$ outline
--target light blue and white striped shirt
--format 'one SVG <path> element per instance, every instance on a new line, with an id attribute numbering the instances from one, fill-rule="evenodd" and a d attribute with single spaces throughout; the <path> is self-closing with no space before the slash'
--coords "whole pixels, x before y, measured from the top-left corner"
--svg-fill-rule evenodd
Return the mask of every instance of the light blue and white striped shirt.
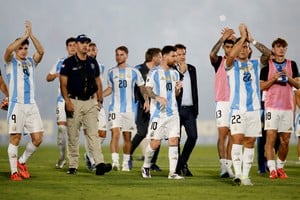
<path id="1" fill-rule="evenodd" d="M 249 111 L 260 110 L 260 103 L 261 99 L 260 94 L 260 83 L 259 78 L 260 71 L 259 62 L 256 58 L 255 60 L 250 60 L 247 62 L 242 62 L 235 60 L 232 69 L 228 70 L 227 73 L 229 78 L 230 92 L 230 97 L 231 109 L 234 109 L 244 111 Z"/>
<path id="2" fill-rule="evenodd" d="M 146 87 L 151 87 L 153 92 L 157 95 L 163 97 L 167 99 L 167 105 L 163 106 L 158 102 L 154 99 L 151 99 L 150 108 L 151 120 L 155 117 L 160 117 L 158 118 L 170 116 L 177 114 L 178 114 L 178 106 L 177 104 L 175 90 L 176 82 L 180 80 L 180 76 L 178 72 L 176 70 L 172 69 L 168 70 L 164 70 L 161 66 L 158 66 L 150 71 L 148 75 L 146 83 Z"/>
<path id="3" fill-rule="evenodd" d="M 111 102 L 109 107 L 109 111 L 112 112 L 122 113 L 127 112 L 133 112 L 135 111 L 134 88 L 134 87 L 136 83 L 139 87 L 140 86 L 144 85 L 144 81 L 140 72 L 136 69 L 130 66 L 128 66 L 124 68 L 119 68 L 118 66 L 111 68 L 108 72 L 108 87 L 112 87 L 112 97 Z"/>
<path id="4" fill-rule="evenodd" d="M 35 72 L 36 64 L 33 59 L 34 58 L 28 57 L 24 61 L 20 61 L 13 57 L 11 61 L 7 63 L 5 63 L 6 74 L 8 82 L 9 96 L 9 101 L 13 103 L 30 104 L 36 103 L 35 94 Z"/>
<path id="5" fill-rule="evenodd" d="M 59 58 L 55 64 L 53 66 L 49 72 L 49 73 L 53 75 L 57 73 L 59 74 L 62 67 L 63 61 L 68 57 L 62 57 L 64 58 Z M 58 90 L 57 103 L 60 102 L 64 102 L 63 95 L 62 97 L 61 91 L 59 86 Z"/>

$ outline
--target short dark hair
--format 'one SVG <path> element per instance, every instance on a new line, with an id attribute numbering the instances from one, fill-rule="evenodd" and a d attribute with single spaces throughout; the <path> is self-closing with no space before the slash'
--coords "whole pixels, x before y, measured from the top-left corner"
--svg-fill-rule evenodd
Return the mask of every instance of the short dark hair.
<path id="1" fill-rule="evenodd" d="M 163 47 L 161 53 L 162 51 L 162 55 L 164 55 L 170 53 L 172 51 L 176 52 L 176 48 L 174 46 L 168 45 Z"/>
<path id="2" fill-rule="evenodd" d="M 29 41 L 30 40 L 26 39 L 21 43 L 21 46 L 25 45 L 29 45 Z M 16 38 L 15 42 L 16 41 L 20 39 L 22 38 Z"/>
<path id="3" fill-rule="evenodd" d="M 119 50 L 124 51 L 127 55 L 129 53 L 128 48 L 125 46 L 120 46 L 116 48 L 115 52 L 117 52 Z"/>
<path id="4" fill-rule="evenodd" d="M 274 46 L 277 45 L 282 45 L 283 47 L 287 47 L 288 45 L 287 41 L 281 38 L 279 38 L 275 39 L 272 43 L 272 48 L 276 47 Z"/>
<path id="5" fill-rule="evenodd" d="M 66 43 L 66 46 L 68 46 L 68 44 L 72 42 L 76 42 L 76 38 L 72 37 L 71 37 L 67 39 L 65 43 Z"/>
<path id="6" fill-rule="evenodd" d="M 234 45 L 236 43 L 231 39 L 226 39 L 223 43 L 223 45 L 227 44 L 231 44 Z"/>
<path id="7" fill-rule="evenodd" d="M 157 55 L 161 52 L 161 49 L 159 48 L 150 48 L 146 51 L 145 56 L 145 62 L 149 62 L 152 61 L 153 57 Z"/>
<path id="8" fill-rule="evenodd" d="M 182 49 L 186 50 L 186 46 L 185 46 L 182 44 L 175 44 L 174 48 L 175 47 L 177 49 Z"/>
<path id="9" fill-rule="evenodd" d="M 90 47 L 94 46 L 97 47 L 95 43 L 93 42 L 91 42 L 87 45 Z"/>

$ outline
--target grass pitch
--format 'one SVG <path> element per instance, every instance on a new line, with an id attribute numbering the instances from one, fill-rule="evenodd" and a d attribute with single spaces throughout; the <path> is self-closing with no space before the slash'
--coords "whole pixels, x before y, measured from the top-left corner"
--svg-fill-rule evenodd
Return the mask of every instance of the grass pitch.
<path id="1" fill-rule="evenodd" d="M 232 180 L 228 178 L 224 179 L 219 178 L 219 164 L 217 156 L 217 151 L 215 146 L 196 146 L 189 162 L 189 167 L 194 175 L 193 177 L 188 177 L 184 180 L 167 180 L 168 170 L 168 150 L 166 146 L 162 148 L 159 156 L 158 165 L 164 170 L 161 172 L 152 172 L 152 178 L 146 180 L 141 177 L 140 170 L 143 162 L 134 160 L 134 169 L 130 172 L 113 171 L 102 176 L 97 176 L 86 170 L 84 161 L 82 157 L 84 151 L 81 147 L 81 154 L 80 165 L 77 175 L 70 175 L 66 174 L 67 168 L 61 169 L 55 169 L 55 164 L 58 157 L 58 149 L 54 146 L 44 146 L 42 145 L 30 159 L 27 164 L 31 175 L 30 179 L 19 182 L 14 182 L 9 180 L 9 167 L 6 147 L 0 147 L 0 199 L 7 200 L 11 199 L 30 200 L 40 199 L 45 200 L 49 199 L 53 200 L 70 199 L 74 200 L 111 199 L 124 199 L 128 200 L 132 199 L 136 200 L 143 199 L 158 199 L 162 200 L 167 199 L 179 199 L 183 200 L 188 199 L 212 199 L 216 200 L 221 199 L 257 199 L 255 200 L 264 199 L 299 199 L 300 175 L 300 165 L 295 164 L 297 156 L 295 146 L 291 146 L 287 163 L 285 168 L 289 178 L 285 180 L 270 180 L 267 175 L 261 175 L 257 174 L 257 162 L 255 160 L 251 173 L 251 179 L 255 186 L 232 186 Z M 110 161 L 109 147 L 104 145 L 103 150 L 106 161 Z M 21 146 L 19 153 L 24 151 Z M 136 155 L 140 154 L 137 150 Z"/>

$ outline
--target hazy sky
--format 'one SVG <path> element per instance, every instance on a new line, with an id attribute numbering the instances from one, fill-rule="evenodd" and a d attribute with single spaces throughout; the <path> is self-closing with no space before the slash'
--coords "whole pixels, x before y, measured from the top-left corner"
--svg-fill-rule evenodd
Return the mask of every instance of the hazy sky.
<path id="1" fill-rule="evenodd" d="M 221 29 L 226 25 L 237 31 L 238 24 L 242 22 L 247 24 L 254 38 L 270 47 L 271 42 L 278 37 L 284 37 L 289 42 L 288 56 L 298 62 L 300 61 L 300 55 L 299 38 L 300 34 L 299 23 L 300 19 L 299 14 L 300 0 L 228 0 L 224 1 L 216 0 L 187 0 L 183 1 L 171 0 L 153 0 L 149 1 L 137 0 L 83 0 L 66 1 L 61 0 L 41 1 L 31 0 L 22 1 L 12 0 L 1 0 L 0 15 L 0 52 L 2 60 L 5 48 L 16 38 L 22 35 L 25 29 L 24 21 L 28 19 L 32 22 L 34 33 L 44 47 L 45 55 L 37 70 L 37 96 L 42 118 L 55 118 L 55 105 L 57 90 L 57 83 L 46 83 L 45 77 L 57 58 L 65 55 L 65 38 L 83 33 L 87 34 L 100 48 L 100 54 L 97 59 L 109 68 L 115 66 L 114 49 L 120 45 L 126 45 L 129 49 L 129 56 L 128 63 L 133 66 L 143 62 L 145 50 L 150 47 L 162 47 L 169 44 L 182 43 L 187 46 L 187 61 L 198 68 L 198 85 L 200 100 L 200 112 L 199 119 L 214 119 L 214 108 L 213 89 L 214 71 L 210 64 L 208 55 L 210 50 L 220 36 Z M 226 22 L 220 22 L 219 15 L 226 15 Z M 2 64 L 1 70 L 5 74 Z M 32 55 L 33 46 L 30 46 Z M 258 52 L 253 55 L 258 56 Z"/>

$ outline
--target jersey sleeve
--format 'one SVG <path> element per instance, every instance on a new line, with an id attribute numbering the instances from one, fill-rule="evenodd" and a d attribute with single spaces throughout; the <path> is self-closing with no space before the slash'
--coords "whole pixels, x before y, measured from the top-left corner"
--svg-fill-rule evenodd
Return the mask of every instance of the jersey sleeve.
<path id="1" fill-rule="evenodd" d="M 140 71 L 135 69 L 135 71 L 137 75 L 137 79 L 136 84 L 139 86 L 141 86 L 145 84 L 145 83 L 141 74 Z"/>
<path id="2" fill-rule="evenodd" d="M 113 83 L 113 81 L 112 83 L 113 77 L 112 78 L 113 74 L 113 70 L 111 68 L 108 72 L 107 79 L 107 85 L 108 87 L 112 87 Z"/>
<path id="3" fill-rule="evenodd" d="M 146 85 L 145 83 L 146 87 L 150 87 L 153 88 L 154 86 L 154 75 L 157 73 L 153 71 L 151 71 L 148 75 L 146 81 Z"/>
<path id="4" fill-rule="evenodd" d="M 61 62 L 59 58 L 52 67 L 49 72 L 49 74 L 53 75 L 60 72 L 58 70 L 58 65 L 59 63 L 62 64 L 62 60 Z"/>
<path id="5" fill-rule="evenodd" d="M 291 62 L 293 75 L 292 77 L 295 78 L 300 76 L 299 73 L 299 71 L 297 65 L 295 61 L 291 61 L 292 63 Z"/>

